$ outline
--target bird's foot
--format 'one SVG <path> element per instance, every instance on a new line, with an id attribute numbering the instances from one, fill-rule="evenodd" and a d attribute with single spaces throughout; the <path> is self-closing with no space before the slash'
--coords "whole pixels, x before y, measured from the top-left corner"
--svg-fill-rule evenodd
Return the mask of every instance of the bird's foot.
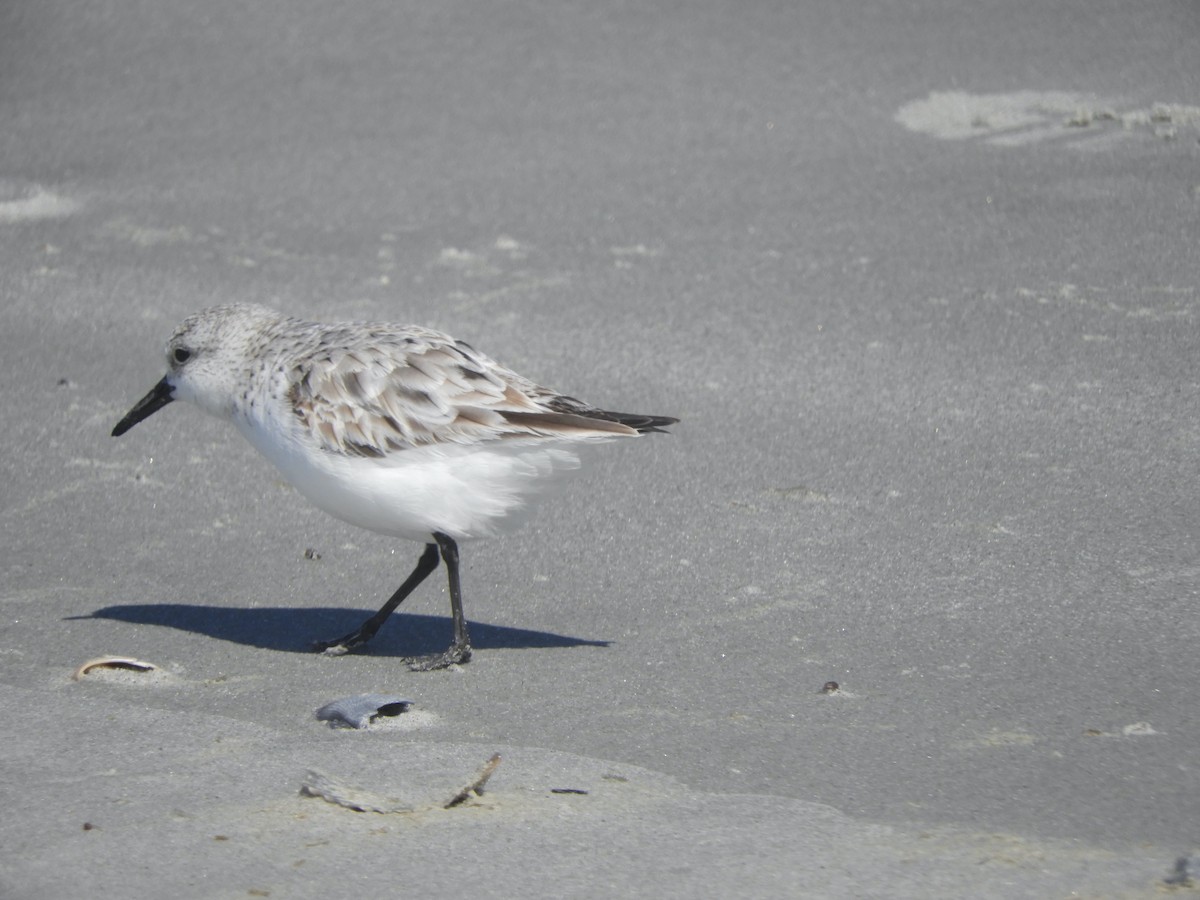
<path id="1" fill-rule="evenodd" d="M 405 660 L 410 670 L 415 671 L 429 671 L 446 668 L 452 665 L 463 664 L 469 661 L 472 655 L 472 649 L 469 643 L 457 644 L 453 644 L 444 652 L 427 656 L 413 657 Z"/>

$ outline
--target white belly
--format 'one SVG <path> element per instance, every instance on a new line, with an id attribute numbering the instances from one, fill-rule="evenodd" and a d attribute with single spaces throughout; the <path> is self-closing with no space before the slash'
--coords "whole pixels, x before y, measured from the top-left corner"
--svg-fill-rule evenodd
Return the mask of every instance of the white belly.
<path id="1" fill-rule="evenodd" d="M 580 468 L 576 447 L 567 442 L 541 440 L 526 442 L 509 440 L 470 445 L 439 445 L 398 451 L 383 459 L 350 457 L 313 449 L 260 423 L 236 422 L 243 435 L 280 470 L 284 478 L 319 508 L 353 525 L 400 538 L 428 542 L 436 530 L 459 540 L 491 536 L 519 525 L 530 500 L 565 473 Z"/>

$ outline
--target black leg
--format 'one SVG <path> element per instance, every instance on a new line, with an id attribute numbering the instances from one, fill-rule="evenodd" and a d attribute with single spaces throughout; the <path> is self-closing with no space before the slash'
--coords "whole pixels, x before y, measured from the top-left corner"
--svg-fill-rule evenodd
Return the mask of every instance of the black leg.
<path id="1" fill-rule="evenodd" d="M 438 545 L 429 542 L 412 572 L 386 603 L 357 630 L 335 640 L 314 642 L 313 650 L 329 655 L 341 655 L 369 641 L 376 633 L 387 618 L 403 601 L 438 565 Z M 457 568 L 453 576 L 457 581 Z"/>
<path id="2" fill-rule="evenodd" d="M 454 664 L 467 662 L 471 658 L 472 652 L 469 633 L 462 606 L 459 570 L 459 556 L 456 542 L 446 534 L 434 532 L 434 537 L 448 572 L 448 580 L 454 633 L 453 644 L 443 653 L 427 657 L 415 658 L 409 661 L 410 668 L 416 671 L 423 671 L 441 668 Z M 427 554 L 434 545 L 428 545 Z"/>

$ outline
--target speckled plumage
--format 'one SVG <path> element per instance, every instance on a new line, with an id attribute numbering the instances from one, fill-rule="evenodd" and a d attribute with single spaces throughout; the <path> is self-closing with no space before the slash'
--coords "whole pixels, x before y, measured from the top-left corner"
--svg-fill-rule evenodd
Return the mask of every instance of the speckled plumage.
<path id="1" fill-rule="evenodd" d="M 675 418 L 608 412 L 540 386 L 448 335 L 418 326 L 379 324 L 324 324 L 301 321 L 258 305 L 229 305 L 209 309 L 184 319 L 167 343 L 168 375 L 113 428 L 117 436 L 174 399 L 189 400 L 210 413 L 229 420 L 306 498 L 336 517 L 376 532 L 439 545 L 444 559 L 452 546 L 456 565 L 458 540 L 491 536 L 518 523 L 532 496 L 557 475 L 580 467 L 579 446 L 657 431 Z"/>

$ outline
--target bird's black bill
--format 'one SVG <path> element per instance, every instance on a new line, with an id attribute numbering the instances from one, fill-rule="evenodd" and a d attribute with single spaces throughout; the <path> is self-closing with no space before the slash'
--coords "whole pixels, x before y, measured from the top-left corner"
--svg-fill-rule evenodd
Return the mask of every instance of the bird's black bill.
<path id="1" fill-rule="evenodd" d="M 165 377 L 155 385 L 152 390 L 134 405 L 132 409 L 117 423 L 112 432 L 113 437 L 121 436 L 134 426 L 160 409 L 173 401 L 173 388 Z"/>

